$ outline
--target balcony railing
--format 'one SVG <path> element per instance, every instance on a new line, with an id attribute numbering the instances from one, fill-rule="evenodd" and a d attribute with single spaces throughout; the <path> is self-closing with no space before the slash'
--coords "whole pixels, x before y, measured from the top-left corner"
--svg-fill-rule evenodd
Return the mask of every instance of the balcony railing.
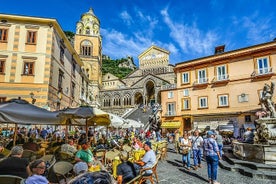
<path id="1" fill-rule="evenodd" d="M 193 85 L 199 85 L 204 84 L 208 84 L 208 78 L 201 78 L 197 79 L 196 81 L 194 81 Z"/>
<path id="2" fill-rule="evenodd" d="M 220 75 L 216 76 L 212 79 L 212 83 L 219 82 L 221 82 L 229 80 L 229 75 L 227 74 L 223 75 Z"/>
<path id="3" fill-rule="evenodd" d="M 256 69 L 252 72 L 251 77 L 255 77 L 259 76 L 268 75 L 273 73 L 273 68 L 271 67 L 266 67 L 268 68 Z"/>
<path id="4" fill-rule="evenodd" d="M 163 85 L 161 86 L 161 90 L 165 90 L 176 89 L 176 84 L 166 84 L 168 85 Z"/>

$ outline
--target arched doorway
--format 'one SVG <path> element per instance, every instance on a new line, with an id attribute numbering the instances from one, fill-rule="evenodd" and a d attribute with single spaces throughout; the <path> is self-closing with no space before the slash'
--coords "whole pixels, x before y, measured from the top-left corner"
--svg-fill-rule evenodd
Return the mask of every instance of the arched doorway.
<path id="1" fill-rule="evenodd" d="M 145 88 L 146 86 L 146 104 L 149 104 L 150 102 L 150 105 L 154 104 L 156 102 L 155 95 L 155 89 L 153 81 L 149 81 L 147 82 Z"/>
<path id="2" fill-rule="evenodd" d="M 140 92 L 136 92 L 138 93 L 135 93 L 134 99 L 135 105 L 143 105 L 143 96 Z"/>

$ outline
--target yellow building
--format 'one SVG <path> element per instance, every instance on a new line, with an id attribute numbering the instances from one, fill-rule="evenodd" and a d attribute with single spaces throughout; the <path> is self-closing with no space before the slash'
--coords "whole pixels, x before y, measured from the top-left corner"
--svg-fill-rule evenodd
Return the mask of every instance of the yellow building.
<path id="1" fill-rule="evenodd" d="M 169 130 L 180 128 L 180 131 L 195 129 L 196 128 L 203 129 L 207 128 L 214 129 L 221 125 L 225 125 L 231 123 L 238 127 L 243 127 L 241 125 L 253 123 L 256 118 L 255 113 L 261 110 L 259 99 L 265 83 L 270 84 L 275 81 L 276 55 L 276 41 L 274 41 L 232 51 L 224 52 L 224 46 L 216 47 L 214 55 L 179 63 L 175 67 L 175 71 L 177 78 L 177 83 L 176 87 L 172 87 L 161 91 L 162 110 L 162 128 Z"/>
<path id="2" fill-rule="evenodd" d="M 83 64 L 77 52 L 67 38 L 57 21 L 54 19 L 14 15 L 0 14 L 0 101 L 3 101 L 20 97 L 39 106 L 52 110 L 55 110 L 70 106 L 71 107 L 78 106 L 81 102 L 80 97 L 84 96 L 84 94 L 89 94 L 89 81 L 87 75 L 83 73 L 81 67 Z M 85 100 L 89 101 L 88 95 Z"/>

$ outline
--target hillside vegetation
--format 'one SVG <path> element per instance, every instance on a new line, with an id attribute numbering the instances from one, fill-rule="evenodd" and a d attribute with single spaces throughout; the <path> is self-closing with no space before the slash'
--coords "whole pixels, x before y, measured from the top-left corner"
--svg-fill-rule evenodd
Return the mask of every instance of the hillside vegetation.
<path id="1" fill-rule="evenodd" d="M 117 77 L 121 79 L 123 78 L 133 71 L 134 70 L 128 69 L 130 68 L 121 67 L 117 66 L 121 63 L 128 60 L 125 58 L 121 58 L 123 59 L 118 59 L 114 60 L 110 59 L 103 59 L 102 62 L 103 65 L 102 68 L 103 75 L 107 74 L 105 73 L 110 73 Z"/>

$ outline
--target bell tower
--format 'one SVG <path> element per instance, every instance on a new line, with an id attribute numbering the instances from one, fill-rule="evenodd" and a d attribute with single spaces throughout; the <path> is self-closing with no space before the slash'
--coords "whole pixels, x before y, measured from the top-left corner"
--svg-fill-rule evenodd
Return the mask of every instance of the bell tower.
<path id="1" fill-rule="evenodd" d="M 82 14 L 80 20 L 76 24 L 76 31 L 75 36 L 74 47 L 76 51 L 79 55 L 84 64 L 83 69 L 87 75 L 90 81 L 89 87 L 90 87 L 92 94 L 88 94 L 94 98 L 90 100 L 99 105 L 99 94 L 100 88 L 102 84 L 102 39 L 100 33 L 100 20 L 96 17 L 92 8 L 87 12 Z"/>

